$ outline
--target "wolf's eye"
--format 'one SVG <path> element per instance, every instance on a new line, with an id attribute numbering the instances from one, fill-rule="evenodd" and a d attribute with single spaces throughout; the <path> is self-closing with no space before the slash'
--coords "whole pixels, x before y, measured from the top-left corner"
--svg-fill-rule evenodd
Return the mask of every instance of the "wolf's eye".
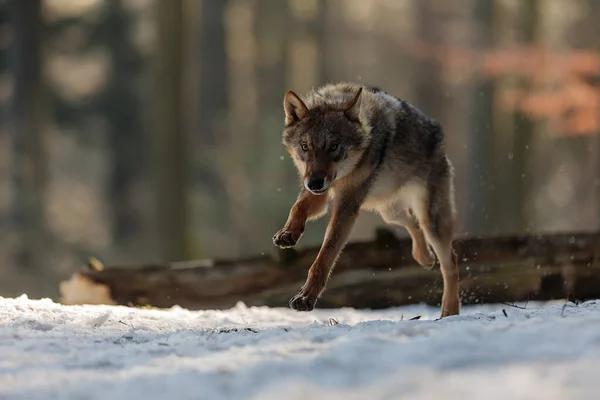
<path id="1" fill-rule="evenodd" d="M 334 151 L 337 150 L 338 146 L 338 144 L 334 143 L 335 144 L 331 144 L 330 149 L 330 151 Z"/>
<path id="2" fill-rule="evenodd" d="M 302 150 L 306 152 L 307 150 L 308 152 L 308 145 L 306 143 L 302 143 L 301 146 Z"/>

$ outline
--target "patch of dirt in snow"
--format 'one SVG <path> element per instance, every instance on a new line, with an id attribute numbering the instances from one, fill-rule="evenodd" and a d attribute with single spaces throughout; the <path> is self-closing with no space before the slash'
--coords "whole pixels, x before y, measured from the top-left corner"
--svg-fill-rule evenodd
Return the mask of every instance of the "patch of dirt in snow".
<path id="1" fill-rule="evenodd" d="M 465 307 L 462 315 L 435 321 L 439 309 L 423 306 L 412 306 L 379 311 L 362 311 L 350 309 L 320 310 L 302 314 L 285 308 L 246 307 L 242 303 L 229 310 L 190 311 L 177 307 L 167 310 L 137 309 L 109 306 L 63 306 L 48 300 L 32 300 L 23 295 L 15 299 L 0 298 L 0 398 L 5 399 L 190 399 L 367 399 L 540 399 L 599 399 L 598 368 L 600 364 L 600 301 L 591 301 L 577 305 L 563 302 L 527 304 L 525 309 L 500 305 Z"/>

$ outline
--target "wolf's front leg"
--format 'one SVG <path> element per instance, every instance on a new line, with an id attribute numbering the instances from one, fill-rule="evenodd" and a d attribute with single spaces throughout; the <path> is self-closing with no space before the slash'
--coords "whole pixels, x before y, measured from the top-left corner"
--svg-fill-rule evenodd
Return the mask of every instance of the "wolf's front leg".
<path id="1" fill-rule="evenodd" d="M 315 219 L 323 215 L 327 212 L 327 208 L 328 200 L 327 195 L 315 195 L 309 192 L 305 189 L 302 189 L 295 203 L 291 209 L 285 226 L 276 233 L 273 237 L 273 243 L 277 246 L 283 248 L 293 247 L 298 242 L 304 231 L 305 227 L 307 221 Z"/>
<path id="2" fill-rule="evenodd" d="M 360 205 L 356 197 L 348 196 L 336 200 L 333 207 L 333 212 L 327 228 L 324 241 L 315 261 L 309 270 L 306 282 L 298 294 L 291 299 L 289 303 L 290 307 L 299 311 L 309 311 L 313 310 L 318 298 L 324 290 L 329 276 L 340 253 L 347 241 L 359 213 Z"/>

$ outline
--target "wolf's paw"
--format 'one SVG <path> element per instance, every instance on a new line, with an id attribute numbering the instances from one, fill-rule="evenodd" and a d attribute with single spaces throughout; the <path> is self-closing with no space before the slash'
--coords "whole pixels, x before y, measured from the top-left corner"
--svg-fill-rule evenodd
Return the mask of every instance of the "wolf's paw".
<path id="1" fill-rule="evenodd" d="M 316 298 L 304 295 L 300 292 L 292 298 L 289 302 L 289 307 L 297 311 L 312 311 L 316 303 Z"/>
<path id="2" fill-rule="evenodd" d="M 301 233 L 296 232 L 283 228 L 277 232 L 273 237 L 273 243 L 277 246 L 281 248 L 286 248 L 293 247 L 298 241 L 300 239 Z"/>
<path id="3" fill-rule="evenodd" d="M 449 316 L 460 315 L 460 297 L 458 294 L 454 295 L 445 294 L 442 299 L 441 315 L 440 318 L 444 318 Z"/>
<path id="4" fill-rule="evenodd" d="M 413 258 L 424 268 L 427 270 L 431 270 L 434 266 L 436 262 L 436 258 L 429 248 L 422 248 L 414 247 L 412 251 Z"/>

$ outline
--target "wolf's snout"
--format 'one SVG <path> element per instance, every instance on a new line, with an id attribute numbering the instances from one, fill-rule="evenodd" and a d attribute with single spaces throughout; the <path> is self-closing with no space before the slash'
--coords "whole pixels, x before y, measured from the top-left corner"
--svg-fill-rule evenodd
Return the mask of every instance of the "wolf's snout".
<path id="1" fill-rule="evenodd" d="M 307 186 L 309 190 L 314 191 L 318 191 L 323 190 L 323 189 L 325 185 L 325 180 L 322 178 L 309 178 L 307 182 Z"/>
<path id="2" fill-rule="evenodd" d="M 324 192 L 328 187 L 325 178 L 319 177 L 312 177 L 305 181 L 305 188 L 314 193 Z"/>

